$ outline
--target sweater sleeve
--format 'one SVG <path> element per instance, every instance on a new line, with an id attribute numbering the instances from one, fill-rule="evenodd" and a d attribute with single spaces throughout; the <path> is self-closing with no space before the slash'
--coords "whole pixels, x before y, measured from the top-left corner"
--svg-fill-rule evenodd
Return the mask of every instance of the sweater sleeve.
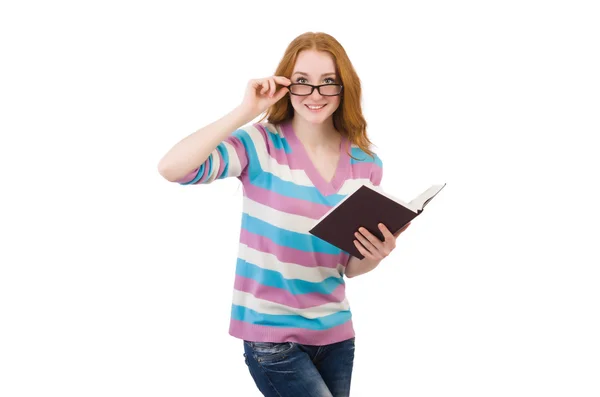
<path id="1" fill-rule="evenodd" d="M 240 179 L 244 173 L 255 174 L 262 170 L 259 158 L 259 151 L 264 150 L 265 144 L 264 137 L 260 130 L 253 126 L 246 126 L 235 131 L 218 145 L 209 156 L 204 163 L 177 182 L 182 185 L 208 184 L 218 179 L 233 177 Z"/>
<path id="2" fill-rule="evenodd" d="M 377 187 L 379 187 L 380 186 L 383 174 L 383 164 L 380 158 L 377 154 L 374 154 L 374 160 L 372 163 L 372 167 L 370 176 L 370 180 L 373 185 Z"/>

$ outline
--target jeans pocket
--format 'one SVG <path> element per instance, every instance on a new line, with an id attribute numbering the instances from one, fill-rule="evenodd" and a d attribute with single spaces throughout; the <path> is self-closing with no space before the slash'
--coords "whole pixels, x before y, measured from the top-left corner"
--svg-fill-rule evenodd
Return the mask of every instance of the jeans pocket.
<path id="1" fill-rule="evenodd" d="M 293 349 L 295 345 L 293 342 L 285 342 L 281 343 L 269 342 L 247 342 L 253 351 L 253 355 L 256 361 L 261 362 L 273 362 L 280 361 L 286 358 Z"/>

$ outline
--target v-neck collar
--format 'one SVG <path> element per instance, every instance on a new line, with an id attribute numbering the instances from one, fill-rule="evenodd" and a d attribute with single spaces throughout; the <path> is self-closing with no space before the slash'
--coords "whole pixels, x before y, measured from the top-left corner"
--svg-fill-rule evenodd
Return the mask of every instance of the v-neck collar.
<path id="1" fill-rule="evenodd" d="M 337 193 L 346 179 L 348 172 L 350 168 L 348 150 L 349 152 L 349 140 L 343 135 L 341 136 L 340 149 L 340 154 L 334 175 L 330 181 L 326 180 L 317 169 L 308 154 L 306 149 L 295 133 L 290 120 L 282 124 L 282 128 L 285 138 L 291 146 L 293 155 L 297 157 L 298 164 L 300 165 L 314 185 L 323 195 L 327 196 Z"/>

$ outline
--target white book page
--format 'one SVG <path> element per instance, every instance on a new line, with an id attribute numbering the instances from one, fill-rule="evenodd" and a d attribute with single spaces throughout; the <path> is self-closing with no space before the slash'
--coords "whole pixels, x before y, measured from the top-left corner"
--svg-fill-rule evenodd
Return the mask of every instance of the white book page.
<path id="1" fill-rule="evenodd" d="M 412 200 L 408 204 L 413 211 L 417 212 L 423 209 L 427 202 L 435 196 L 446 184 L 440 185 L 433 185 L 418 196 Z"/>
<path id="2" fill-rule="evenodd" d="M 388 198 L 415 212 L 417 211 L 411 207 L 409 203 L 407 203 L 400 199 L 384 191 L 381 187 L 382 186 L 366 186 L 378 192 Z"/>

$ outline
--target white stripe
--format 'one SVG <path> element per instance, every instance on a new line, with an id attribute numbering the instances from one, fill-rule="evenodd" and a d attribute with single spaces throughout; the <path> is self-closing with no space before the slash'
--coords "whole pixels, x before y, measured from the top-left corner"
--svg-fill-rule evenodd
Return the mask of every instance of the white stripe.
<path id="1" fill-rule="evenodd" d="M 366 185 L 370 187 L 373 186 L 372 182 L 367 178 L 363 178 L 359 179 L 347 179 L 339 189 L 338 194 L 343 195 L 347 195 L 352 193 L 362 186 L 362 185 Z"/>
<path id="2" fill-rule="evenodd" d="M 244 244 L 240 243 L 238 253 L 239 258 L 261 268 L 278 272 L 286 279 L 293 280 L 295 279 L 310 282 L 321 282 L 331 277 L 338 278 L 342 278 L 341 274 L 343 270 L 343 266 L 339 263 L 336 268 L 330 268 L 321 266 L 313 267 L 302 266 L 297 264 L 280 261 L 275 255 L 268 253 L 259 251 Z"/>
<path id="3" fill-rule="evenodd" d="M 225 176 L 238 176 L 242 173 L 241 164 L 238 155 L 234 146 L 228 142 L 224 140 L 224 145 L 227 151 L 228 157 L 228 175 Z"/>
<path id="4" fill-rule="evenodd" d="M 308 234 L 308 232 L 315 224 L 315 219 L 314 219 L 300 215 L 283 212 L 253 200 L 246 196 L 243 205 L 243 211 L 249 215 L 264 221 L 277 227 L 287 230 L 299 233 Z"/>
<path id="5" fill-rule="evenodd" d="M 261 167 L 263 171 L 268 172 L 276 176 L 285 181 L 292 182 L 298 185 L 312 187 L 313 183 L 303 170 L 299 169 L 291 169 L 287 164 L 279 164 L 276 159 L 268 154 L 266 143 L 265 138 L 258 128 L 251 126 L 247 126 L 243 128 L 248 134 L 253 142 L 259 161 Z M 271 132 L 267 132 L 268 135 Z"/>
<path id="6" fill-rule="evenodd" d="M 297 308 L 291 307 L 274 302 L 257 298 L 250 293 L 239 291 L 234 289 L 233 298 L 233 304 L 248 308 L 264 314 L 279 315 L 299 315 L 311 319 L 323 317 L 342 311 L 349 310 L 349 306 L 347 298 L 340 302 L 331 302 L 318 306 L 307 308 Z"/>
<path id="7" fill-rule="evenodd" d="M 212 166 L 211 164 L 210 176 L 209 174 L 207 178 L 208 179 L 205 179 L 203 183 L 208 184 L 215 180 L 218 174 L 218 170 L 220 165 L 221 160 L 216 149 L 211 153 Z M 205 171 L 207 174 L 208 170 L 208 163 L 206 163 L 204 172 Z"/>

